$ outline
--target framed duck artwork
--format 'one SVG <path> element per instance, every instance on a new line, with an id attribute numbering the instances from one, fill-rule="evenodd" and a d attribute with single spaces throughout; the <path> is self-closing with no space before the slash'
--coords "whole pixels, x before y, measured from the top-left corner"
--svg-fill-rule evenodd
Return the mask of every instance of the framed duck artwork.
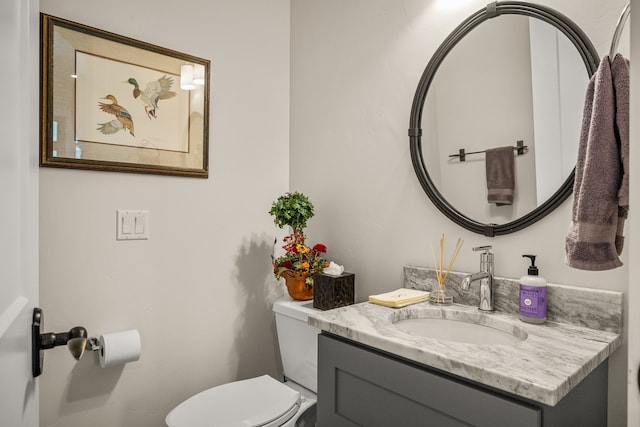
<path id="1" fill-rule="evenodd" d="M 40 166 L 171 175 L 208 178 L 208 141 L 210 61 L 205 59 L 161 47 L 45 14 L 41 14 L 41 139 Z"/>

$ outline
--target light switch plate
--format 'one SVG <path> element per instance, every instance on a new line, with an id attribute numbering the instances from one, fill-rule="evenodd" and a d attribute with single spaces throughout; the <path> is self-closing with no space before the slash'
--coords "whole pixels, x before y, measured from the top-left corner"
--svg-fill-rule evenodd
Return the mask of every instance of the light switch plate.
<path id="1" fill-rule="evenodd" d="M 117 210 L 117 240 L 149 240 L 149 212 L 145 210 Z"/>

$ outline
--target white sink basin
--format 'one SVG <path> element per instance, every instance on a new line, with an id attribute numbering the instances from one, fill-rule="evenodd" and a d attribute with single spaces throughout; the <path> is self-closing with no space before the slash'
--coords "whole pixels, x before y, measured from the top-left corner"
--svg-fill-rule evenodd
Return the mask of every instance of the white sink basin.
<path id="1" fill-rule="evenodd" d="M 411 318 L 399 320 L 393 323 L 398 330 L 411 334 L 434 339 L 440 341 L 444 341 L 483 345 L 514 344 L 527 339 L 527 332 L 512 323 L 491 318 L 491 314 L 479 314 L 474 315 L 467 312 L 460 312 L 452 311 L 447 313 L 448 318 L 438 317 L 441 313 L 437 312 L 429 316 L 430 313 L 422 313 L 428 317 Z"/>

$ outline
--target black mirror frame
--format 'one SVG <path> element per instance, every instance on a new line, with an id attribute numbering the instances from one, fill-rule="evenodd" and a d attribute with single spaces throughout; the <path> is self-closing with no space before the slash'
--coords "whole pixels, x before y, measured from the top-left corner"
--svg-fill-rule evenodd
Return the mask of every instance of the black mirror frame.
<path id="1" fill-rule="evenodd" d="M 563 203 L 572 192 L 575 173 L 575 168 L 564 183 L 549 199 L 532 211 L 513 221 L 503 224 L 484 224 L 467 217 L 450 204 L 438 190 L 428 174 L 422 155 L 422 131 L 421 127 L 422 114 L 427 93 L 433 79 L 442 61 L 458 42 L 477 26 L 488 19 L 507 14 L 523 15 L 540 19 L 552 25 L 566 35 L 579 51 L 590 77 L 595 73 L 599 65 L 600 59 L 596 50 L 586 34 L 569 18 L 555 10 L 544 6 L 523 2 L 494 2 L 472 15 L 460 24 L 445 40 L 436 51 L 427 66 L 420 80 L 414 98 L 410 118 L 409 136 L 411 157 L 414 169 L 421 185 L 429 198 L 444 215 L 464 228 L 473 232 L 489 237 L 513 233 L 531 225 L 543 218 Z"/>

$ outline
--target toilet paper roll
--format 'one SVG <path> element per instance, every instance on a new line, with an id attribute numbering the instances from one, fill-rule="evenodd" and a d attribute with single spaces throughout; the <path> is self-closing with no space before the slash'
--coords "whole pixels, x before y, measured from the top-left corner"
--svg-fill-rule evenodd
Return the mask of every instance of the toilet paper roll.
<path id="1" fill-rule="evenodd" d="M 100 335 L 99 340 L 101 348 L 99 354 L 99 361 L 102 368 L 122 365 L 126 363 L 139 360 L 141 351 L 141 344 L 139 332 L 136 329 Z"/>

